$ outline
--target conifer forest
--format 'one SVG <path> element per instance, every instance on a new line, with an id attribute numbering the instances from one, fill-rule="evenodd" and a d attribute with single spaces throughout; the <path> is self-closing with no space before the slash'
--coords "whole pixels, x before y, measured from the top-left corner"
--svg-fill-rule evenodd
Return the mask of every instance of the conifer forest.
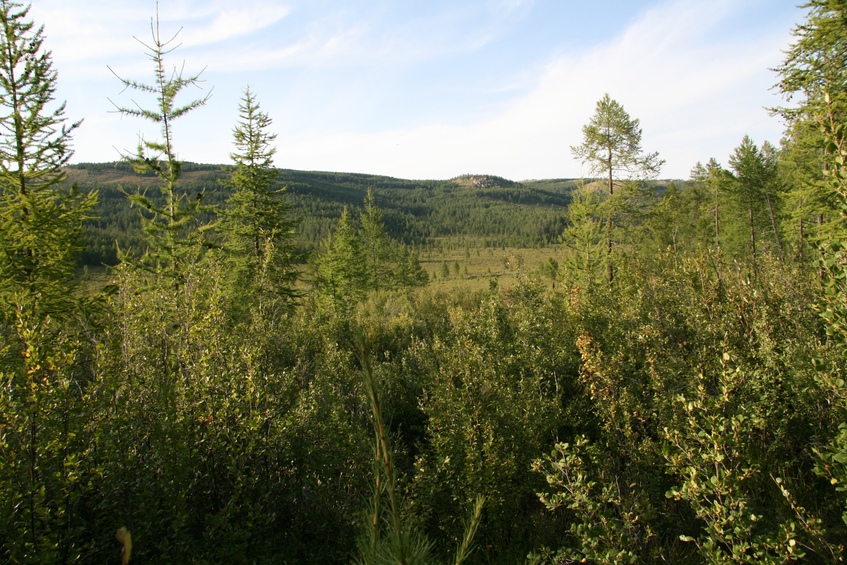
<path id="1" fill-rule="evenodd" d="M 150 65 L 148 82 L 114 77 L 128 91 L 148 95 L 149 105 L 115 105 L 128 123 L 152 122 L 161 132 L 113 163 L 73 163 L 72 136 L 85 125 L 56 97 L 59 73 L 27 4 L 0 0 L 0 415 L 0 563 L 389 564 L 648 564 L 835 563 L 844 561 L 847 527 L 847 0 L 808 0 L 772 79 L 785 104 L 772 112 L 786 126 L 779 146 L 744 137 L 724 164 L 706 154 L 687 179 L 662 180 L 662 156 L 642 146 L 642 123 L 608 93 L 585 118 L 579 145 L 561 149 L 581 161 L 592 178 L 515 181 L 481 174 L 436 181 L 278 169 L 272 118 L 261 108 L 262 93 L 245 87 L 236 124 L 222 124 L 219 135 L 231 137 L 231 163 L 207 166 L 178 160 L 174 134 L 186 113 L 203 113 L 208 97 L 155 19 L 138 55 Z"/>

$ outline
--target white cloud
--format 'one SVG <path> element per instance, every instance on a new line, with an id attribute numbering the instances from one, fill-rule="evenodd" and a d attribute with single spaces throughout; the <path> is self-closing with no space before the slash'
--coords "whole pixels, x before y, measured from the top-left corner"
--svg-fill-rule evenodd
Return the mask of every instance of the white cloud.
<path id="1" fill-rule="evenodd" d="M 256 2 L 248 3 L 240 2 L 237 8 L 233 8 L 231 4 L 210 14 L 209 21 L 201 26 L 193 25 L 183 33 L 182 38 L 185 45 L 189 47 L 211 44 L 239 37 L 245 37 L 276 24 L 290 13 L 290 8 L 274 2 Z"/>
<path id="2" fill-rule="evenodd" d="M 124 58 L 134 57 L 143 49 L 133 37 L 149 45 L 151 37 L 151 24 L 155 14 L 155 2 L 142 3 L 96 0 L 70 4 L 65 0 L 45 0 L 33 6 L 32 15 L 38 22 L 44 22 L 48 48 L 53 51 L 55 61 L 62 66 L 80 72 L 102 73 L 105 61 L 113 64 Z M 271 0 L 243 0 L 234 8 L 231 2 L 200 0 L 187 1 L 161 3 L 159 10 L 159 21 L 162 39 L 167 40 L 179 33 L 175 43 L 190 48 L 208 46 L 238 38 L 248 37 L 278 23 L 291 12 L 287 4 Z"/>
<path id="3" fill-rule="evenodd" d="M 305 134 L 289 141 L 280 152 L 293 168 L 338 169 L 404 176 L 445 178 L 468 172 L 487 172 L 515 179 L 580 175 L 580 165 L 572 160 L 568 147 L 580 143 L 581 128 L 593 112 L 597 100 L 606 92 L 623 104 L 632 117 L 642 120 L 644 150 L 658 150 L 667 161 L 663 176 L 685 178 L 696 161 L 716 157 L 722 162 L 747 132 L 758 141 L 777 141 L 782 126 L 763 107 L 777 102 L 767 90 L 774 78 L 768 69 L 779 62 L 789 31 L 751 39 L 744 34 L 715 38 L 727 21 L 741 16 L 734 2 L 680 0 L 650 9 L 621 36 L 607 43 L 550 61 L 530 92 L 516 101 L 502 114 L 467 126 L 444 124 L 364 135 L 344 132 L 323 136 Z"/>
<path id="4" fill-rule="evenodd" d="M 534 0 L 496 0 L 496 6 L 507 14 L 511 14 L 517 11 L 527 9 L 535 3 Z"/>
<path id="5" fill-rule="evenodd" d="M 446 178 L 468 172 L 485 172 L 512 178 L 579 176 L 581 166 L 573 161 L 568 147 L 580 142 L 581 128 L 593 113 L 596 102 L 606 91 L 642 122 L 645 149 L 662 153 L 666 176 L 686 177 L 693 163 L 714 157 L 724 162 L 746 132 L 757 141 L 777 141 L 782 126 L 762 108 L 778 102 L 768 89 L 775 80 L 768 68 L 778 64 L 788 43 L 791 22 L 749 33 L 742 25 L 769 7 L 770 0 L 677 0 L 655 4 L 617 36 L 562 53 L 562 44 L 547 46 L 547 61 L 528 55 L 524 66 L 482 72 L 467 81 L 453 72 L 448 80 L 432 71 L 450 66 L 454 54 L 472 54 L 482 61 L 491 54 L 484 50 L 511 29 L 509 19 L 544 12 L 530 0 L 480 0 L 476 2 L 416 5 L 411 14 L 390 3 L 345 4 L 331 1 L 326 9 L 296 1 L 254 0 L 236 5 L 224 0 L 169 0 L 161 5 L 163 34 L 186 27 L 180 38 L 184 46 L 169 62 L 185 61 L 187 74 L 209 65 L 206 77 L 216 88 L 211 103 L 178 127 L 187 160 L 226 161 L 239 93 L 247 82 L 258 83 L 264 109 L 279 120 L 279 167 L 357 171 L 421 178 Z M 111 143 L 134 144 L 135 123 L 108 115 L 107 96 L 122 102 L 119 85 L 106 68 L 106 63 L 127 78 L 150 77 L 150 63 L 132 36 L 147 40 L 154 1 L 88 0 L 70 7 L 65 0 L 40 0 L 32 16 L 46 24 L 47 42 L 60 72 L 60 99 L 67 96 L 69 116 L 89 115 L 77 138 L 81 160 L 112 159 Z M 435 88 L 408 83 L 403 91 L 398 81 L 435 81 Z M 411 93 L 428 93 L 412 99 L 421 109 L 402 106 Z M 604 30 L 601 22 L 572 24 Z M 388 116 L 414 126 L 381 122 Z M 304 129 L 295 132 L 287 120 Z M 364 124 L 368 133 L 353 131 Z"/>

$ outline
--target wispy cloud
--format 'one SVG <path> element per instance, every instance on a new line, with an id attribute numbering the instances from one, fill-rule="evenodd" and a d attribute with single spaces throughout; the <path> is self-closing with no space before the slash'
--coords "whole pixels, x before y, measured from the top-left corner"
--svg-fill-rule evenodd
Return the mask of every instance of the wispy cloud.
<path id="1" fill-rule="evenodd" d="M 273 36 L 262 37 L 240 47 L 239 56 L 245 60 L 261 62 L 271 70 L 275 65 L 320 67 L 361 66 L 397 66 L 441 59 L 461 53 L 482 49 L 496 39 L 505 27 L 514 22 L 522 8 L 529 4 L 526 0 L 510 0 L 505 8 L 501 2 L 465 3 L 448 2 L 412 4 L 330 2 L 321 12 L 290 27 L 279 26 Z M 303 3 L 291 12 L 308 12 Z M 280 43 L 298 48 L 280 47 Z"/>
<path id="2" fill-rule="evenodd" d="M 45 25 L 47 47 L 53 51 L 54 60 L 61 65 L 85 63 L 94 60 L 99 61 L 106 57 L 116 57 L 135 48 L 131 39 L 132 35 L 145 30 L 145 23 L 150 21 L 151 13 L 136 6 L 126 6 L 98 0 L 82 3 L 71 3 L 60 0 L 45 0 L 32 5 L 31 16 L 37 21 Z"/>
<path id="3" fill-rule="evenodd" d="M 763 107 L 774 102 L 767 88 L 773 80 L 767 68 L 777 63 L 788 36 L 787 31 L 750 39 L 744 34 L 715 38 L 727 21 L 740 16 L 736 3 L 682 0 L 651 9 L 621 35 L 606 43 L 550 61 L 535 80 L 535 86 L 498 115 L 469 125 L 451 125 L 448 118 L 440 125 L 360 135 L 345 133 L 316 137 L 301 135 L 281 152 L 306 168 L 328 168 L 331 163 L 340 168 L 400 175 L 448 177 L 471 171 L 490 172 L 511 178 L 579 176 L 581 167 L 571 159 L 569 147 L 580 142 L 581 128 L 593 112 L 596 101 L 607 91 L 621 102 L 633 117 L 641 118 L 645 150 L 658 150 L 667 161 L 665 175 L 684 178 L 696 161 L 713 157 L 724 160 L 745 133 L 777 141 L 781 124 L 770 118 Z"/>
<path id="4" fill-rule="evenodd" d="M 204 68 L 216 95 L 196 123 L 191 116 L 179 129 L 191 160 L 226 160 L 230 141 L 222 124 L 231 124 L 242 86 L 258 83 L 264 106 L 280 128 L 278 164 L 283 167 L 360 171 L 407 176 L 444 178 L 468 172 L 487 172 L 511 178 L 577 176 L 581 172 L 568 147 L 580 142 L 581 128 L 593 112 L 596 102 L 606 91 L 642 122 L 645 149 L 659 151 L 667 161 L 666 176 L 686 176 L 694 162 L 714 157 L 724 161 L 746 132 L 758 141 L 779 139 L 781 125 L 763 109 L 778 102 L 768 89 L 775 79 L 768 68 L 779 64 L 795 14 L 782 7 L 783 22 L 760 23 L 771 15 L 774 0 L 644 0 L 611 26 L 583 19 L 596 11 L 556 9 L 564 27 L 561 36 L 550 25 L 540 41 L 522 41 L 552 10 L 543 0 L 480 0 L 403 3 L 338 0 L 247 0 L 235 6 L 230 0 L 169 0 L 159 6 L 163 35 L 184 28 L 179 40 L 183 46 L 172 63 L 186 59 L 186 73 Z M 70 6 L 66 0 L 40 0 L 32 15 L 46 24 L 48 44 L 61 75 L 60 87 L 75 115 L 99 116 L 108 109 L 107 96 L 116 96 L 120 85 L 108 74 L 106 63 L 127 78 L 150 76 L 150 63 L 132 36 L 147 40 L 155 1 L 91 0 Z M 110 118 L 91 118 L 77 136 L 80 158 L 94 161 L 104 141 L 133 126 Z"/>
<path id="5" fill-rule="evenodd" d="M 495 5 L 507 14 L 512 14 L 520 10 L 525 10 L 530 8 L 535 3 L 534 0 L 496 0 Z"/>
<path id="6" fill-rule="evenodd" d="M 138 53 L 140 47 L 133 37 L 148 44 L 151 37 L 151 24 L 156 15 L 155 3 L 118 2 L 103 0 L 89 0 L 71 5 L 65 0 L 43 0 L 32 7 L 32 15 L 46 26 L 48 45 L 52 50 L 57 63 L 83 69 L 88 68 L 102 69 L 104 61 L 115 61 Z M 272 0 L 244 0 L 234 7 L 231 2 L 191 0 L 163 3 L 159 9 L 159 21 L 162 39 L 167 40 L 180 32 L 176 42 L 187 48 L 207 47 L 239 38 L 249 37 L 277 24 L 292 11 L 288 4 Z"/>
<path id="7" fill-rule="evenodd" d="M 199 27 L 196 23 L 190 28 L 186 28 L 182 38 L 185 45 L 191 47 L 211 44 L 236 38 L 246 37 L 276 24 L 290 13 L 291 8 L 276 2 L 240 2 L 235 9 L 231 4 L 215 12 Z"/>

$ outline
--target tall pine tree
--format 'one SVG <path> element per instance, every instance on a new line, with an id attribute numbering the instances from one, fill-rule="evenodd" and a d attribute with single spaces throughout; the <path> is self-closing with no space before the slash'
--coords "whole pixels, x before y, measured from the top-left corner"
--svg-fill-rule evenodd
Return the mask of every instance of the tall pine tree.
<path id="1" fill-rule="evenodd" d="M 62 188 L 64 166 L 71 157 L 71 135 L 80 122 L 66 123 L 63 103 L 54 102 L 58 76 L 52 66 L 51 53 L 44 48 L 43 29 L 29 19 L 29 7 L 13 1 L 0 0 L 0 109 L 0 332 L 0 510 L 0 561 L 37 563 L 78 561 L 85 550 L 79 509 L 85 481 L 79 454 L 86 450 L 84 397 L 85 377 L 79 362 L 80 341 L 71 314 L 75 311 L 74 254 L 82 248 L 81 225 L 96 201 L 96 194 L 82 195 Z"/>
<path id="2" fill-rule="evenodd" d="M 639 120 L 631 118 L 622 105 L 606 94 L 597 103 L 595 113 L 583 128 L 583 142 L 579 145 L 570 147 L 574 156 L 589 167 L 591 174 L 602 175 L 607 184 L 610 200 L 615 194 L 615 186 L 623 179 L 637 180 L 657 177 L 664 161 L 659 158 L 658 153 L 646 153 L 642 150 L 641 141 L 642 132 Z M 607 275 L 610 282 L 613 278 L 613 266 L 612 257 L 615 205 L 609 201 L 606 223 Z"/>
<path id="3" fill-rule="evenodd" d="M 782 247 L 780 232 L 777 219 L 781 206 L 781 202 L 776 152 L 772 145 L 765 142 L 761 148 L 757 147 L 749 136 L 745 136 L 740 144 L 730 157 L 729 161 L 734 174 L 734 181 L 731 189 L 746 219 L 750 256 L 755 257 L 766 245 L 782 254 Z"/>
<path id="4" fill-rule="evenodd" d="M 275 189 L 277 170 L 272 166 L 276 149 L 273 145 L 276 135 L 269 131 L 272 121 L 268 114 L 262 111 L 253 93 L 246 88 L 239 109 L 240 119 L 232 134 L 236 151 L 230 155 L 235 167 L 228 183 L 234 189 L 220 223 L 225 238 L 224 245 L 233 268 L 234 280 L 242 290 L 249 289 L 261 313 L 272 303 L 287 302 L 296 295 L 293 287 L 297 272 L 293 267 L 293 246 L 292 237 L 294 224 L 289 215 L 289 207 L 285 200 L 285 188 Z"/>
<path id="5" fill-rule="evenodd" d="M 376 205 L 372 190 L 368 189 L 364 204 L 364 209 L 360 216 L 363 258 L 365 265 L 365 277 L 369 289 L 378 290 L 392 287 L 392 275 L 389 262 L 391 253 L 389 237 L 384 225 L 382 212 Z"/>
<path id="6" fill-rule="evenodd" d="M 776 109 L 789 123 L 789 130 L 796 136 L 805 132 L 797 125 L 807 120 L 816 126 L 817 131 L 806 131 L 804 137 L 816 138 L 825 179 L 819 185 L 820 190 L 835 194 L 841 212 L 847 215 L 847 129 L 844 122 L 847 117 L 847 3 L 843 0 L 811 0 L 801 6 L 808 10 L 807 20 L 794 29 L 795 41 L 786 53 L 786 59 L 777 69 L 780 79 L 776 86 L 788 100 L 796 102 L 793 107 Z"/>
<path id="7" fill-rule="evenodd" d="M 4 27 L 0 55 L 0 107 L 4 109 L 0 121 L 0 296 L 7 309 L 23 301 L 37 301 L 40 312 L 56 314 L 66 307 L 74 272 L 74 254 L 82 248 L 81 224 L 97 199 L 94 194 L 81 195 L 74 191 L 59 188 L 65 178 L 63 167 L 71 157 L 71 136 L 81 122 L 67 123 L 64 115 L 65 103 L 55 104 L 57 73 L 52 67 L 51 53 L 43 48 L 43 30 L 28 19 L 29 6 L 6 0 L 0 0 L 0 23 Z"/>
<path id="8" fill-rule="evenodd" d="M 173 143 L 173 122 L 208 102 L 210 94 L 181 104 L 176 100 L 189 87 L 200 87 L 200 73 L 184 77 L 181 66 L 169 70 L 164 59 L 179 46 L 174 44 L 178 33 L 166 40 L 161 34 L 157 12 L 155 20 L 151 21 L 151 40 L 149 44 L 139 40 L 154 64 L 154 80 L 149 83 L 123 78 L 115 74 L 126 89 L 153 96 L 156 100 L 151 107 L 115 105 L 117 112 L 126 116 L 137 117 L 156 123 L 160 128 L 161 138 L 157 140 L 141 139 L 134 153 L 125 156 L 139 174 L 152 172 L 159 178 L 162 198 L 156 200 L 138 192 L 130 196 L 133 203 L 143 209 L 142 226 L 148 240 L 148 250 L 141 264 L 161 280 L 177 287 L 184 282 L 186 270 L 195 263 L 202 251 L 203 229 L 197 222 L 202 206 L 203 192 L 190 196 L 178 191 L 182 168 Z"/>

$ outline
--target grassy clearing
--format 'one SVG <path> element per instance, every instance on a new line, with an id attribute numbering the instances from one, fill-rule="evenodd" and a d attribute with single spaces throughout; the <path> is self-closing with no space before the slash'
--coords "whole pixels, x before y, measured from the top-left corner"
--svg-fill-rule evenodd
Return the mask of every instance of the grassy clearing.
<path id="1" fill-rule="evenodd" d="M 563 251 L 560 245 L 541 248 L 470 248 L 438 249 L 423 252 L 419 261 L 430 277 L 430 287 L 439 290 L 464 289 L 473 290 L 488 288 L 491 279 L 496 279 L 500 285 L 512 285 L 520 273 L 541 274 L 541 265 L 552 259 L 560 262 Z"/>
<path id="2" fill-rule="evenodd" d="M 552 245 L 543 248 L 481 247 L 440 246 L 423 251 L 420 256 L 420 263 L 429 276 L 429 287 L 435 290 L 451 291 L 456 290 L 481 290 L 489 287 L 491 279 L 495 279 L 501 287 L 513 284 L 521 273 L 539 275 L 552 284 L 549 278 L 542 275 L 541 266 L 551 258 L 561 262 L 564 251 L 561 245 Z M 95 292 L 111 281 L 112 270 L 107 267 L 87 267 L 79 270 L 79 277 L 85 287 Z M 301 274 L 297 286 L 299 290 L 306 291 L 309 287 L 309 269 L 304 265 L 300 265 Z"/>

